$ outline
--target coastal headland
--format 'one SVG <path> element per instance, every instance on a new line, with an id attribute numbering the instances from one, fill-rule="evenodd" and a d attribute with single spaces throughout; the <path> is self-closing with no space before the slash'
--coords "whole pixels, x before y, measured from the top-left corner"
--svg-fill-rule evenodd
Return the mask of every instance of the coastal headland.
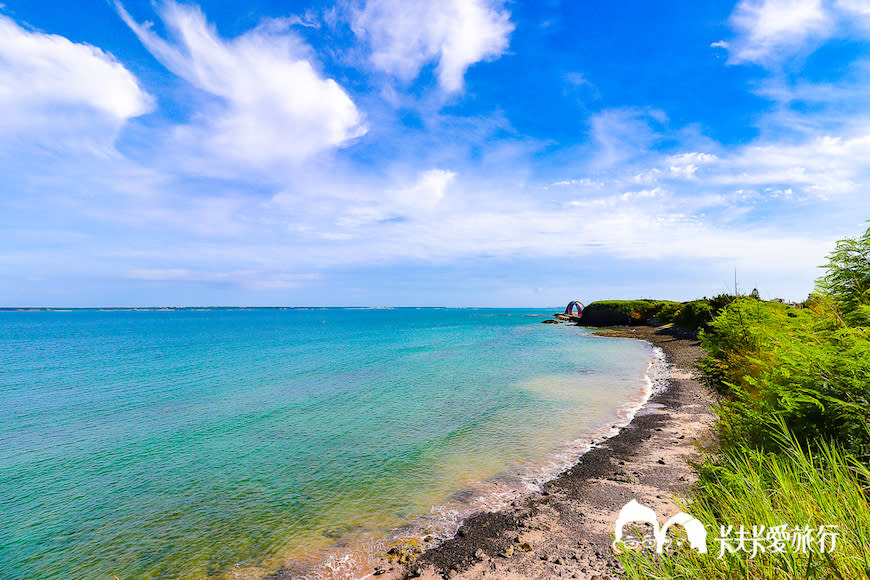
<path id="1" fill-rule="evenodd" d="M 662 349 L 669 367 L 669 375 L 630 422 L 617 435 L 599 442 L 572 467 L 543 486 L 540 492 L 515 502 L 506 510 L 473 516 L 464 522 L 455 537 L 425 551 L 405 565 L 388 558 L 372 572 L 380 578 L 530 579 L 559 577 L 602 580 L 616 575 L 620 566 L 611 549 L 614 522 L 621 507 L 633 499 L 656 510 L 660 517 L 667 518 L 679 511 L 672 501 L 675 495 L 685 491 L 696 477 L 686 461 L 710 435 L 713 395 L 693 377 L 693 365 L 702 352 L 697 340 L 689 334 L 666 327 L 635 326 L 605 328 L 596 332 L 602 339 L 625 338 L 645 340 Z"/>

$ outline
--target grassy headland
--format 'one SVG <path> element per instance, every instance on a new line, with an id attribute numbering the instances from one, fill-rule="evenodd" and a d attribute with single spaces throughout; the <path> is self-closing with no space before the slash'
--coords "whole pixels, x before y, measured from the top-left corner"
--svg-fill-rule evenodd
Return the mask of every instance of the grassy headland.
<path id="1" fill-rule="evenodd" d="M 715 297 L 683 302 L 644 299 L 638 300 L 617 300 L 597 301 L 590 304 L 583 310 L 580 324 L 586 326 L 643 325 L 657 326 L 664 324 L 673 324 L 683 328 L 695 330 L 706 327 L 724 307 L 734 300 L 734 296 L 723 294 Z"/>
<path id="2" fill-rule="evenodd" d="M 731 297 L 721 306 L 707 301 L 710 317 L 697 325 L 706 355 L 699 364 L 703 380 L 722 397 L 717 409 L 716 444 L 696 466 L 700 479 L 683 503 L 684 510 L 701 520 L 714 540 L 722 534 L 721 526 L 743 527 L 765 537 L 779 526 L 817 529 L 821 526 L 836 526 L 836 545 L 824 551 L 786 541 L 779 549 L 742 550 L 719 550 L 717 543 L 708 541 L 712 551 L 704 555 L 685 547 L 659 556 L 649 551 L 624 551 L 619 557 L 627 578 L 870 578 L 870 504 L 868 500 L 870 448 L 870 228 L 860 237 L 842 240 L 831 255 L 814 294 L 797 307 L 745 297 Z M 652 300 L 605 304 L 607 308 L 626 309 L 649 317 Z M 704 305 L 691 307 L 691 313 L 669 321 L 686 325 Z M 662 323 L 674 304 L 655 302 Z"/>

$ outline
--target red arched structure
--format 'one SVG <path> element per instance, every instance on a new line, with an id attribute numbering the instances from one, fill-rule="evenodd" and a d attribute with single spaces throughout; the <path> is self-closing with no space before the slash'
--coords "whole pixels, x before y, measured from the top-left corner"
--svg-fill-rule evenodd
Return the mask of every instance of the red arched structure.
<path id="1" fill-rule="evenodd" d="M 568 304 L 565 310 L 565 314 L 571 316 L 581 316 L 583 309 L 583 304 L 578 301 L 573 301 Z"/>

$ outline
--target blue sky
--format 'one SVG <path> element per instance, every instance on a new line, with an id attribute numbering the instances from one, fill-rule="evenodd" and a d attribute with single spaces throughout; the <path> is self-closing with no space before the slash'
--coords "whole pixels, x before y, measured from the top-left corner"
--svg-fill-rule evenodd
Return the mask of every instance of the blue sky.
<path id="1" fill-rule="evenodd" d="M 870 216 L 870 0 L 759 0 L 734 3 L 451 0 L 436 3 L 401 0 L 152 2 L 91 0 L 76 2 L 2 0 L 0 18 L 0 305 L 360 305 L 559 306 L 573 299 L 652 297 L 687 299 L 733 289 L 735 271 L 742 290 L 757 287 L 764 297 L 804 298 L 835 239 L 861 232 Z"/>

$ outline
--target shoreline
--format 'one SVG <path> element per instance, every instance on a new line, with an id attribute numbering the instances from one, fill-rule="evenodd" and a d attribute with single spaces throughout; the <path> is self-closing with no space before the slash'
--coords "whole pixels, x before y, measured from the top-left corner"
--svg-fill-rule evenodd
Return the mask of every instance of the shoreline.
<path id="1" fill-rule="evenodd" d="M 465 520 L 454 537 L 424 551 L 407 567 L 384 560 L 368 577 L 392 579 L 421 577 L 430 580 L 453 578 L 465 580 L 567 577 L 602 580 L 615 574 L 619 566 L 610 549 L 612 527 L 620 508 L 631 499 L 636 499 L 665 518 L 679 511 L 669 498 L 686 491 L 695 478 L 684 458 L 695 453 L 695 442 L 710 436 L 712 395 L 692 375 L 693 364 L 702 353 L 697 340 L 677 330 L 640 326 L 600 328 L 593 333 L 598 336 L 639 339 L 663 350 L 669 373 L 662 381 L 663 387 L 652 393 L 636 412 L 630 422 L 611 437 L 599 441 L 573 465 L 542 486 L 540 491 L 513 501 L 509 507 L 500 511 L 480 513 Z"/>
<path id="2" fill-rule="evenodd" d="M 394 528 L 389 534 L 342 542 L 321 551 L 309 558 L 275 558 L 281 564 L 264 567 L 271 570 L 263 580 L 364 580 L 377 577 L 386 580 L 405 578 L 410 569 L 405 565 L 423 553 L 435 549 L 443 543 L 456 537 L 463 524 L 480 515 L 502 512 L 529 498 L 541 494 L 545 485 L 576 465 L 581 457 L 617 434 L 628 425 L 669 376 L 669 367 L 663 350 L 644 340 L 649 359 L 642 383 L 637 393 L 616 409 L 614 417 L 604 420 L 591 428 L 589 433 L 565 440 L 542 458 L 515 465 L 513 469 L 460 492 L 444 504 L 438 504 L 430 512 L 407 524 Z M 589 328 L 583 335 L 588 340 L 598 340 L 598 333 Z M 563 330 L 568 331 L 577 326 L 567 323 Z"/>

